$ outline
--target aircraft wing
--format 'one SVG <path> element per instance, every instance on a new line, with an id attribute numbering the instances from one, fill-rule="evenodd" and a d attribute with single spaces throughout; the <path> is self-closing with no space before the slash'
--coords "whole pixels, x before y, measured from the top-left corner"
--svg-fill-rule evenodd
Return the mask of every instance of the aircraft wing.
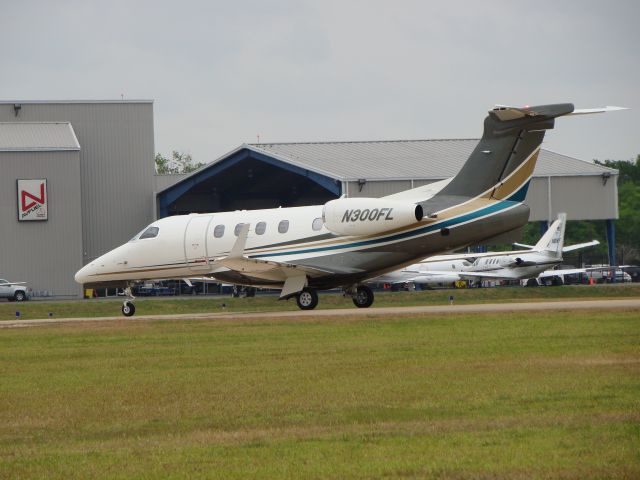
<path id="1" fill-rule="evenodd" d="M 214 266 L 224 267 L 235 272 L 250 276 L 272 281 L 283 281 L 284 285 L 280 297 L 284 298 L 300 291 L 307 285 L 307 278 L 327 275 L 335 272 L 328 271 L 316 268 L 274 261 L 251 258 L 244 255 L 250 224 L 246 223 L 241 228 L 236 241 L 228 255 L 214 260 Z M 215 272 L 211 275 L 215 277 Z"/>
<path id="2" fill-rule="evenodd" d="M 552 276 L 556 276 L 559 274 L 565 275 L 566 274 L 574 274 L 594 272 L 609 271 L 616 269 L 616 270 L 625 267 L 624 264 L 623 266 L 609 267 L 611 266 L 597 267 L 589 267 L 568 269 L 554 270 L 547 270 L 539 274 L 538 277 L 541 278 Z"/>
<path id="3" fill-rule="evenodd" d="M 587 273 L 589 270 L 585 268 L 576 268 L 572 269 L 552 270 L 548 270 L 541 272 L 538 276 L 538 278 L 555 277 L 553 276 L 564 275 L 576 274 L 583 273 Z"/>
<path id="4" fill-rule="evenodd" d="M 457 253 L 441 255 L 432 256 L 425 259 L 420 262 L 422 264 L 427 264 L 435 262 L 458 260 L 468 260 L 472 263 L 474 259 L 488 257 L 505 256 L 525 254 L 531 253 L 531 250 L 512 250 L 510 251 L 506 251 L 475 253 Z"/>
<path id="5" fill-rule="evenodd" d="M 519 275 L 507 273 L 500 273 L 502 274 L 487 272 L 459 272 L 458 274 L 462 279 L 477 280 L 517 280 L 521 278 Z M 505 268 L 503 271 L 507 271 Z"/>
<path id="6" fill-rule="evenodd" d="M 596 245 L 600 244 L 601 243 L 597 240 L 591 240 L 593 241 L 573 245 L 569 246 L 563 247 L 562 252 L 564 253 Z"/>
<path id="7" fill-rule="evenodd" d="M 245 256 L 239 257 L 226 257 L 215 261 L 215 265 L 223 266 L 234 271 L 276 280 L 286 280 L 289 276 L 305 274 L 311 277 L 323 276 L 334 272 L 315 268 L 281 262 L 270 261 L 245 257 Z"/>
<path id="8" fill-rule="evenodd" d="M 453 275 L 458 275 L 458 272 L 438 271 L 423 271 L 419 272 L 415 271 L 416 272 L 407 272 L 408 275 L 402 280 L 387 282 L 388 283 L 405 283 L 410 282 L 419 283 L 423 283 L 427 277 L 433 277 L 433 280 L 435 280 L 439 277 L 449 277 Z"/>

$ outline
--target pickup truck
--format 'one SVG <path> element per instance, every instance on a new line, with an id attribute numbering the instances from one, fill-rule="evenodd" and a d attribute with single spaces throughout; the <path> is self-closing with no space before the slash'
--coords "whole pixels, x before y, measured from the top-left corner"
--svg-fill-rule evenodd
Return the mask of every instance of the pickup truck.
<path id="1" fill-rule="evenodd" d="M 26 286 L 25 282 L 10 282 L 4 279 L 0 279 L 0 298 L 6 298 L 10 301 L 24 301 L 29 299 L 31 295 L 31 289 Z"/>

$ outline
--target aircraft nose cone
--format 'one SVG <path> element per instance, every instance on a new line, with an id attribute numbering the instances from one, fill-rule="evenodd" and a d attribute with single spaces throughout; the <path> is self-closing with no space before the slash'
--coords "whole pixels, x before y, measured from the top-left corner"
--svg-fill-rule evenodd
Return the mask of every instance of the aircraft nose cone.
<path id="1" fill-rule="evenodd" d="M 88 269 L 89 265 L 86 265 L 78 271 L 76 273 L 74 277 L 75 281 L 79 284 L 83 284 L 88 282 Z"/>

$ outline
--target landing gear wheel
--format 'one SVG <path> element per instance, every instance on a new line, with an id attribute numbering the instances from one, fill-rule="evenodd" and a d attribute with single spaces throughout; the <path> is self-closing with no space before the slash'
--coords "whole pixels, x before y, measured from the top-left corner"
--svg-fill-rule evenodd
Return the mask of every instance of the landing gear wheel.
<path id="1" fill-rule="evenodd" d="M 352 299 L 355 306 L 359 308 L 366 308 L 370 307 L 373 303 L 374 299 L 374 295 L 372 290 L 368 286 L 362 285 L 357 287 L 355 294 Z"/>
<path id="2" fill-rule="evenodd" d="M 123 303 L 122 308 L 122 314 L 127 317 L 133 316 L 135 312 L 135 306 L 132 302 L 127 300 Z"/>
<path id="3" fill-rule="evenodd" d="M 312 289 L 304 288 L 296 297 L 296 302 L 298 306 L 301 310 L 312 310 L 317 306 L 318 302 L 318 295 L 316 291 Z"/>

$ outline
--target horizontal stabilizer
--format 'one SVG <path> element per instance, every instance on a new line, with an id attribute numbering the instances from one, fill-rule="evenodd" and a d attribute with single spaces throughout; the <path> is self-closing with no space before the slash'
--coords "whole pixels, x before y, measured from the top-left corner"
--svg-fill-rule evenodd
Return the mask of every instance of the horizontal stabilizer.
<path id="1" fill-rule="evenodd" d="M 562 250 L 563 254 L 564 253 L 572 251 L 579 249 L 586 248 L 592 246 L 598 245 L 601 243 L 597 240 L 591 240 L 593 241 L 573 245 L 564 247 Z"/>
<path id="2" fill-rule="evenodd" d="M 527 106 L 523 107 L 518 107 L 503 105 L 496 105 L 494 109 L 491 112 L 502 121 L 507 121 L 525 117 L 534 117 L 539 114 L 536 110 L 536 107 L 531 107 Z M 603 113 L 615 111 L 628 110 L 628 107 L 609 106 L 604 107 L 579 109 L 574 109 L 572 112 L 564 114 L 565 116 L 580 115 Z"/>
<path id="3" fill-rule="evenodd" d="M 628 107 L 609 106 L 598 108 L 580 109 L 576 109 L 571 113 L 566 116 L 577 115 L 592 114 L 609 112 L 613 111 L 628 110 Z"/>
<path id="4" fill-rule="evenodd" d="M 532 245 L 525 244 L 514 242 L 512 245 L 517 247 L 529 249 L 533 249 L 536 248 Z"/>

